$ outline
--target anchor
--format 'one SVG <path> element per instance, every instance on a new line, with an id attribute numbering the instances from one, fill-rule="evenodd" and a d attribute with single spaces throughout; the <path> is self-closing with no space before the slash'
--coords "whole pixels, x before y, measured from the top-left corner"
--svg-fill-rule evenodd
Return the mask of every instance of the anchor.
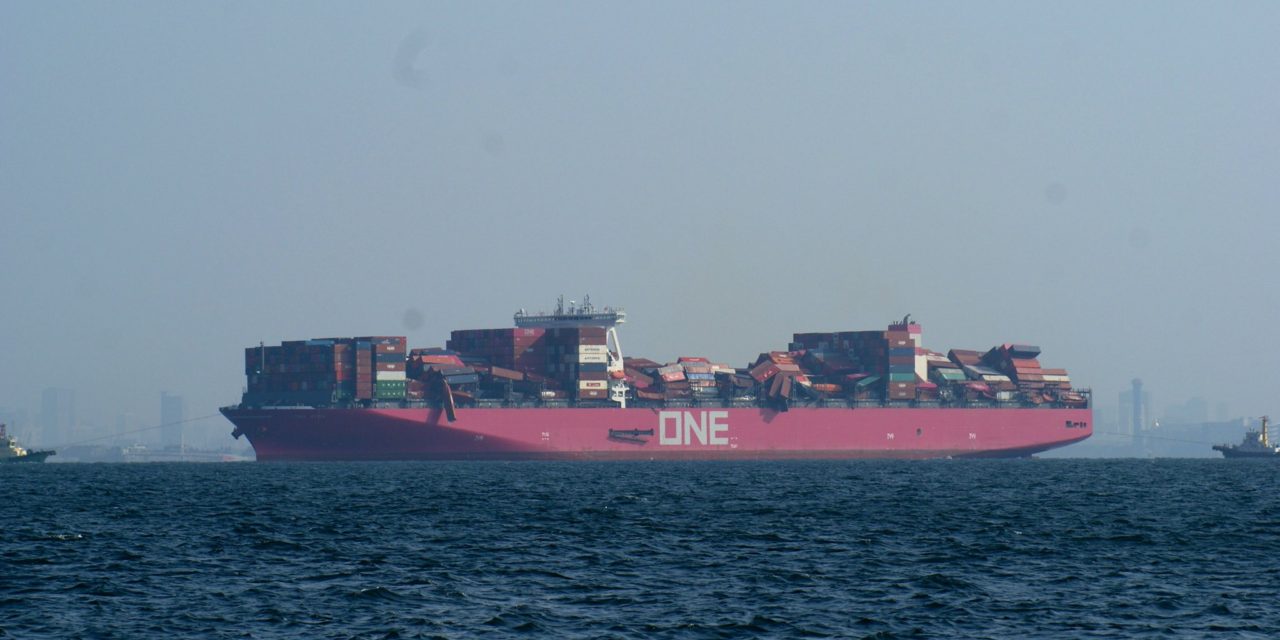
<path id="1" fill-rule="evenodd" d="M 639 436 L 654 436 L 654 429 L 648 429 L 644 430 L 638 429 L 611 429 L 609 431 L 609 439 L 639 444 L 643 444 L 648 441 Z"/>

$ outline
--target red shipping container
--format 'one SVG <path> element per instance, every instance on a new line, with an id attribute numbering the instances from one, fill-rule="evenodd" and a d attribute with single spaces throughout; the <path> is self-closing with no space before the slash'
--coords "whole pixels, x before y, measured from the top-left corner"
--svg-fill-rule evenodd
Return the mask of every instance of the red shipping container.
<path id="1" fill-rule="evenodd" d="M 524 379 L 525 375 L 521 372 L 496 366 L 495 366 L 490 369 L 490 375 L 495 378 L 519 381 Z"/>
<path id="2" fill-rule="evenodd" d="M 778 365 L 771 362 L 765 362 L 751 369 L 749 375 L 758 382 L 764 382 L 770 379 L 779 372 Z"/>

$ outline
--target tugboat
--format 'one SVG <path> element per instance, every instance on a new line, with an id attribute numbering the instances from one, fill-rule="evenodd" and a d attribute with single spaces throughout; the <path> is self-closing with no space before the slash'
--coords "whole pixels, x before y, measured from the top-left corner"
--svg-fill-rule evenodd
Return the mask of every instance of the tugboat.
<path id="1" fill-rule="evenodd" d="M 14 438 L 6 433 L 6 424 L 0 423 L 0 463 L 19 462 L 44 462 L 48 457 L 56 454 L 55 450 L 42 450 L 36 451 L 28 450 L 19 446 Z"/>
<path id="2" fill-rule="evenodd" d="M 1241 445 L 1213 445 L 1213 449 L 1221 452 L 1225 458 L 1273 458 L 1280 459 L 1280 447 L 1270 443 L 1268 436 L 1268 416 L 1262 416 L 1260 430 L 1247 430 Z"/>

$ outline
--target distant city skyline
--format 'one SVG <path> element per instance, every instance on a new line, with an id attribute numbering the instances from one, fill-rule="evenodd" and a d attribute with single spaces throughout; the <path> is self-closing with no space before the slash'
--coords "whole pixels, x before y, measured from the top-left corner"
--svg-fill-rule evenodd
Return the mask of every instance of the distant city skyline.
<path id="1" fill-rule="evenodd" d="M 152 418 L 140 419 L 138 413 L 127 411 L 115 415 L 113 419 L 86 416 L 77 403 L 77 390 L 73 388 L 46 388 L 40 393 L 40 408 L 33 412 L 21 406 L 13 405 L 0 407 L 0 419 L 24 444 L 43 447 L 90 446 L 125 446 L 140 444 L 174 448 L 191 447 L 210 449 L 242 449 L 243 445 L 229 438 L 221 416 L 209 416 L 199 421 L 186 414 L 184 397 L 164 390 L 157 393 L 159 400 Z"/>

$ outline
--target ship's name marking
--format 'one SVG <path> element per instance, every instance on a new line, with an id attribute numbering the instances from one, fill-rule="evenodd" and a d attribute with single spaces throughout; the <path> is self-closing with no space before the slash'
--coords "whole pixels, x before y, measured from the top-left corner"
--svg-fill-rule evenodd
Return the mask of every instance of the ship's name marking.
<path id="1" fill-rule="evenodd" d="M 689 445 L 695 442 L 704 445 L 729 445 L 727 418 L 729 411 L 702 411 L 698 412 L 680 411 L 660 411 L 659 416 L 659 445 Z"/>

